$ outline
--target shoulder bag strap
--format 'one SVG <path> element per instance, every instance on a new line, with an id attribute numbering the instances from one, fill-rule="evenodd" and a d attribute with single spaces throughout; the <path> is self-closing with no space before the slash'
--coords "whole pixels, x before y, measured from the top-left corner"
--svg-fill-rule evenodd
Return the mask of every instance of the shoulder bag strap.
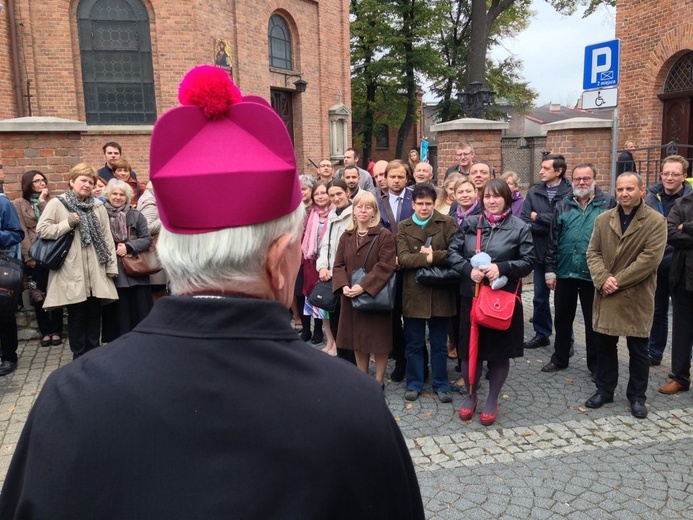
<path id="1" fill-rule="evenodd" d="M 363 266 L 364 270 L 366 269 L 367 261 L 373 247 L 379 235 L 378 233 L 372 241 L 370 245 L 366 255 L 364 259 Z"/>
<path id="2" fill-rule="evenodd" d="M 483 216 L 479 215 L 479 219 L 477 227 L 476 245 L 476 249 L 475 253 L 477 253 L 477 254 L 481 252 L 481 244 L 482 234 L 481 221 L 482 217 Z"/>

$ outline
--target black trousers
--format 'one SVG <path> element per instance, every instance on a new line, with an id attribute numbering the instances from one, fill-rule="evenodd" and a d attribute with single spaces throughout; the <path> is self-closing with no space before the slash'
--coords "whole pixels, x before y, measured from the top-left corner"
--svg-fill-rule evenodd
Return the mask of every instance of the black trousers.
<path id="1" fill-rule="evenodd" d="M 102 308 L 102 342 L 108 343 L 129 332 L 143 319 L 147 316 L 153 305 L 153 303 L 150 285 L 136 285 L 124 288 L 117 288 L 118 295 L 119 299 L 115 302 L 108 304 Z"/>
<path id="2" fill-rule="evenodd" d="M 4 312 L 0 314 L 0 345 L 2 353 L 1 357 L 2 361 L 8 361 L 16 363 L 17 361 L 18 333 L 15 312 Z"/>
<path id="3" fill-rule="evenodd" d="M 675 380 L 686 388 L 690 388 L 690 378 L 691 356 L 693 341 L 693 292 L 686 290 L 683 280 L 672 290 L 672 320 L 673 324 L 672 333 L 672 370 Z"/>
<path id="4" fill-rule="evenodd" d="M 629 352 L 629 368 L 630 374 L 626 394 L 628 399 L 631 403 L 637 401 L 645 403 L 649 372 L 648 338 L 632 337 L 628 336 L 626 341 Z M 612 398 L 618 382 L 618 354 L 617 345 L 619 336 L 610 336 L 596 332 L 598 360 L 596 383 L 597 388 L 605 397 Z"/>
<path id="5" fill-rule="evenodd" d="M 87 352 L 99 346 L 99 337 L 101 329 L 101 300 L 94 297 L 89 297 L 86 301 L 79 303 L 66 306 L 68 313 L 68 337 L 74 360 Z"/>
<path id="6" fill-rule="evenodd" d="M 590 281 L 560 278 L 556 282 L 554 298 L 555 315 L 554 320 L 555 333 L 554 352 L 550 361 L 559 367 L 567 367 L 569 363 L 569 355 L 573 325 L 576 313 L 578 297 L 579 298 L 585 326 L 587 361 L 588 370 L 593 374 L 597 369 L 597 356 L 596 337 L 592 327 L 592 316 L 594 293 L 594 284 Z"/>
<path id="7" fill-rule="evenodd" d="M 46 336 L 56 334 L 61 336 L 63 328 L 63 307 L 47 311 L 43 310 L 43 301 L 38 304 L 34 305 L 37 321 L 41 335 Z M 34 268 L 26 267 L 27 276 L 31 277 L 34 281 L 39 289 L 45 293 L 47 289 L 48 278 L 50 270 L 44 266 L 37 264 Z"/>
<path id="8" fill-rule="evenodd" d="M 389 356 L 397 362 L 401 362 L 406 360 L 406 351 L 402 317 L 403 301 L 403 287 L 404 277 L 403 272 L 399 270 L 395 272 L 396 280 L 396 290 L 394 306 L 392 313 L 392 327 L 393 349 Z"/>
<path id="9" fill-rule="evenodd" d="M 334 312 L 329 312 L 329 318 L 330 328 L 335 339 L 337 338 L 339 323 L 339 317 L 341 310 L 341 298 L 338 298 L 336 307 Z M 338 357 L 356 365 L 355 355 L 353 350 L 345 349 L 339 347 L 337 343 L 337 357 Z M 340 294 L 341 296 L 341 289 Z"/>

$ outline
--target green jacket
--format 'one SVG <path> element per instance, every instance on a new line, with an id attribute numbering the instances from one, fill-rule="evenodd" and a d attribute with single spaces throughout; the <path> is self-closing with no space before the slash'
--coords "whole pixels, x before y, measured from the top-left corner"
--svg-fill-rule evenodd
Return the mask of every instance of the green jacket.
<path id="1" fill-rule="evenodd" d="M 592 280 L 587 264 L 586 253 L 592 233 L 596 217 L 602 213 L 616 206 L 616 202 L 610 194 L 606 194 L 596 187 L 595 195 L 584 210 L 573 197 L 564 197 L 557 205 L 554 211 L 554 217 L 551 229 L 551 238 L 547 251 L 546 273 L 555 273 L 557 278 L 576 279 L 587 281 Z"/>

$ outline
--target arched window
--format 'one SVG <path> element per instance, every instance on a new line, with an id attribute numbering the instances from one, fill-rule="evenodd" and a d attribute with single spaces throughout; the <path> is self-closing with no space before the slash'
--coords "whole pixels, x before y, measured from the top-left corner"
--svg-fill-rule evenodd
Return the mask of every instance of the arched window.
<path id="1" fill-rule="evenodd" d="M 285 20 L 280 15 L 274 15 L 269 19 L 268 30 L 269 54 L 270 66 L 282 69 L 292 70 L 291 35 Z"/>
<path id="2" fill-rule="evenodd" d="M 677 92 L 693 90 L 693 52 L 689 52 L 677 60 L 671 68 L 668 74 L 663 91 L 666 93 L 673 92 Z"/>
<path id="3" fill-rule="evenodd" d="M 87 124 L 153 124 L 156 119 L 156 111 L 149 20 L 146 9 L 140 0 L 81 0 L 77 12 Z"/>

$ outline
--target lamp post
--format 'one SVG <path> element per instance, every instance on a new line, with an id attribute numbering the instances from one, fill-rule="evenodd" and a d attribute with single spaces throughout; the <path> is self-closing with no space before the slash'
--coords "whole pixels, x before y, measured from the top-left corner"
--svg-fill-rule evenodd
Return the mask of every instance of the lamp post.
<path id="1" fill-rule="evenodd" d="M 457 100 L 459 105 L 465 115 L 474 118 L 482 118 L 484 114 L 485 108 L 494 104 L 495 92 L 490 89 L 480 82 L 471 82 L 468 86 L 468 92 L 462 91 L 457 94 Z"/>

